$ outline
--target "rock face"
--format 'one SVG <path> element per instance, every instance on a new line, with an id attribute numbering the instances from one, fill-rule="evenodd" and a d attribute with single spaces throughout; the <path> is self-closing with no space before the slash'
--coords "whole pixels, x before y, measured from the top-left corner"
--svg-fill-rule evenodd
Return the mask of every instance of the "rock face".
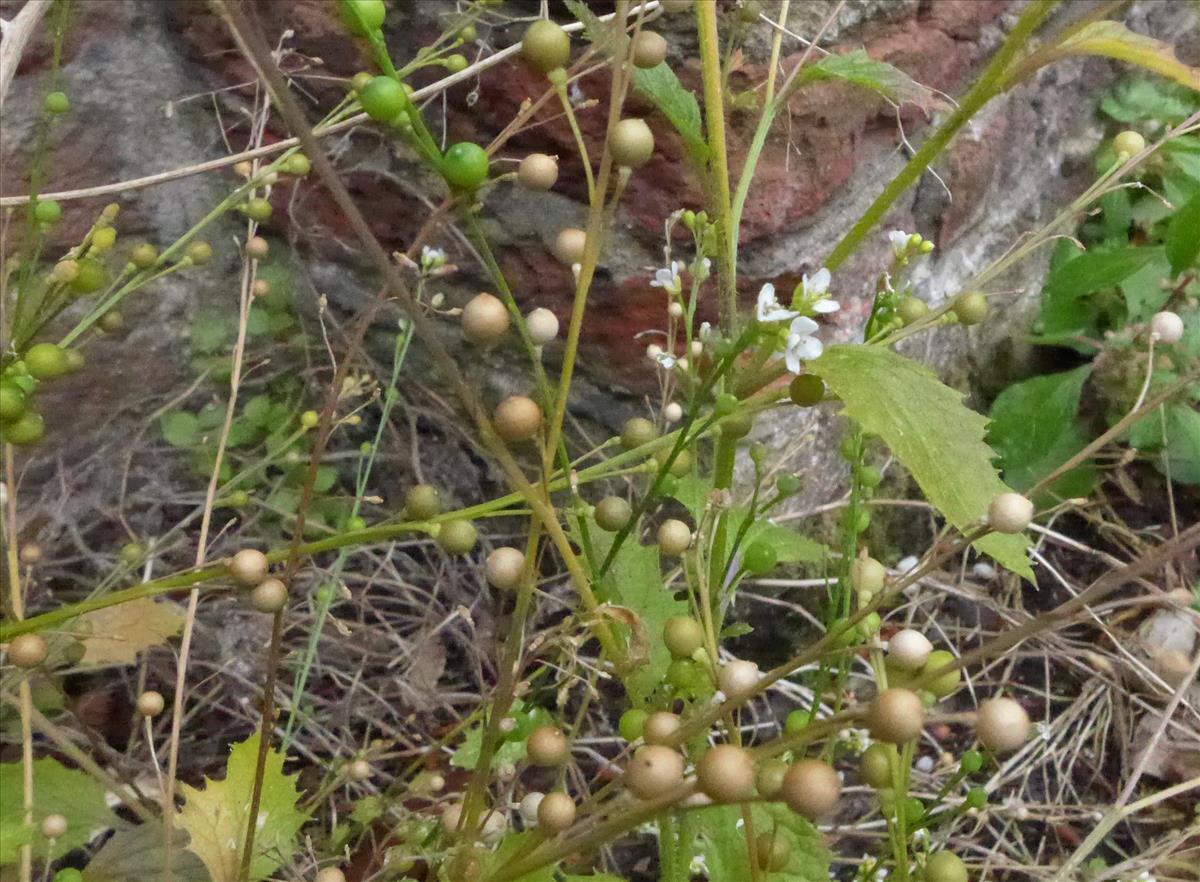
<path id="1" fill-rule="evenodd" d="M 55 128 L 43 188 L 50 191 L 125 180 L 221 156 L 246 145 L 250 71 L 210 6 L 188 0 L 117 0 L 82 5 L 65 44 L 59 82 L 70 94 L 75 110 Z M 917 230 L 939 246 L 918 277 L 922 296 L 936 304 L 1081 189 L 1089 174 L 1086 159 L 1099 136 L 1093 100 L 1117 69 L 1105 61 L 1059 63 L 991 104 L 917 187 L 900 200 L 874 238 L 836 275 L 833 291 L 843 305 L 826 338 L 851 340 L 859 331 L 876 277 L 886 263 L 886 229 Z M 740 291 L 748 303 L 766 280 L 785 287 L 812 270 L 906 159 L 904 137 L 919 142 L 930 120 L 910 107 L 897 110 L 843 84 L 822 84 L 798 93 L 767 143 L 747 204 L 741 242 Z M 632 178 L 590 299 L 579 410 L 596 421 L 617 423 L 612 403 L 657 387 L 638 334 L 664 325 L 664 298 L 648 279 L 663 259 L 663 219 L 678 208 L 700 208 L 701 192 L 685 166 L 681 142 L 641 98 L 633 97 L 628 113 L 648 116 L 658 136 L 655 157 Z M 1022 5 L 1003 0 L 851 0 L 826 30 L 827 51 L 863 48 L 948 96 L 959 94 L 986 62 Z M 502 183 L 487 196 L 484 220 L 495 239 L 499 262 L 523 307 L 548 306 L 564 321 L 570 308 L 571 273 L 549 254 L 556 231 L 583 219 L 584 182 L 567 123 L 547 105 L 533 125 L 510 140 L 493 165 L 502 171 L 531 149 L 562 155 L 562 175 L 553 193 L 534 195 Z M 139 328 L 122 341 L 97 343 L 89 355 L 115 381 L 85 390 L 77 384 L 61 390 L 73 409 L 51 418 L 51 426 L 75 425 L 66 455 L 81 457 L 96 441 L 78 429 L 78 400 L 106 414 L 145 411 L 146 385 L 120 372 L 130 370 L 162 393 L 185 382 L 182 330 L 197 301 L 231 295 L 233 222 L 212 235 L 223 267 L 162 282 L 129 310 Z M 407 248 L 441 185 L 376 131 L 368 127 L 328 142 L 363 210 L 387 249 Z M 254 12 L 269 41 L 286 48 L 282 62 L 309 101 L 314 119 L 344 95 L 346 78 L 369 65 L 324 0 L 256 4 Z M 293 240 L 304 259 L 311 301 L 318 291 L 349 311 L 373 291 L 342 218 L 315 183 L 277 189 L 272 233 Z M 514 60 L 446 92 L 426 107 L 432 129 L 446 140 L 490 141 L 511 120 L 523 101 L 541 95 L 545 81 Z M 231 172 L 189 176 L 120 196 L 122 237 L 168 241 L 197 220 L 234 185 Z M 983 332 L 948 328 L 914 344 L 920 354 L 961 379 L 974 356 L 1017 358 L 1022 319 L 1042 277 L 1044 255 L 1018 267 L 996 287 L 1016 292 L 1004 319 Z M 24 167 L 33 153 L 35 106 L 49 86 L 50 43 L 43 35 L 28 51 L 5 107 L 3 195 L 25 193 Z M 812 477 L 807 499 L 827 498 L 839 478 L 828 421 L 808 415 L 775 419 L 757 431 L 796 450 L 796 465 Z M 392 3 L 386 30 L 395 58 L 409 58 L 457 15 L 451 0 L 427 0 L 418 4 Z M 1172 42 L 1195 38 L 1195 15 L 1188 3 L 1137 2 L 1127 14 L 1132 28 Z M 471 58 L 514 43 L 539 3 L 513 0 L 485 16 Z M 459 304 L 487 283 L 462 235 L 445 228 L 434 237 L 461 270 L 444 285 L 449 302 Z M 609 78 L 602 70 L 585 79 L 576 95 L 584 141 L 595 150 L 604 127 Z M 674 15 L 655 26 L 671 40 L 670 62 L 685 84 L 698 89 L 700 77 L 689 23 Z M 734 92 L 749 90 L 764 78 L 770 30 L 758 22 L 730 85 Z M 70 203 L 53 247 L 75 243 L 110 195 Z M 836 4 L 793 2 L 789 32 L 814 35 Z M 731 167 L 740 168 L 757 118 L 751 111 L 734 113 L 730 125 Z M 429 83 L 445 72 L 438 66 L 413 75 L 415 85 Z M 787 37 L 783 55 L 792 64 L 804 47 Z M 1066 3 L 1059 21 L 1081 14 L 1089 4 Z M 97 432 L 113 432 L 99 416 L 85 420 Z M 0 15 L 9 18 L 21 4 L 2 2 Z M 287 133 L 269 128 L 267 141 Z"/>

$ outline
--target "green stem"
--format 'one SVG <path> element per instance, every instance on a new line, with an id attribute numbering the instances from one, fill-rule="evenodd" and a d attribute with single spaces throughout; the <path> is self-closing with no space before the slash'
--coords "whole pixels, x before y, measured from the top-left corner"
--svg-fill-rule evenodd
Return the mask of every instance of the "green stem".
<path id="1" fill-rule="evenodd" d="M 953 114 L 935 131 L 836 246 L 824 264 L 831 270 L 838 268 L 847 259 L 903 193 L 916 182 L 933 161 L 946 147 L 954 136 L 975 114 L 1004 88 L 1005 75 L 1013 61 L 1059 0 L 1034 0 L 1026 8 L 1016 24 L 979 79 L 969 91 Z"/>

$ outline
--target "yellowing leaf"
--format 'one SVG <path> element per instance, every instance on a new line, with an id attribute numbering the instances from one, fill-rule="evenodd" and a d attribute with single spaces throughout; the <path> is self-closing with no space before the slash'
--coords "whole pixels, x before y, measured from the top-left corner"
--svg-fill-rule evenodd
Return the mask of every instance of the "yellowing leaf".
<path id="1" fill-rule="evenodd" d="M 258 733 L 232 748 L 224 780 L 207 780 L 203 791 L 183 784 L 182 791 L 186 801 L 177 818 L 177 824 L 191 836 L 188 849 L 197 855 L 207 868 L 214 882 L 237 882 L 242 856 L 259 746 Z M 284 755 L 271 749 L 267 756 L 249 880 L 260 880 L 269 876 L 297 851 L 296 835 L 308 816 L 295 807 L 300 795 L 295 785 L 295 777 L 283 774 Z"/>
<path id="2" fill-rule="evenodd" d="M 84 614 L 76 621 L 76 628 L 87 635 L 82 639 L 86 650 L 81 663 L 87 665 L 134 664 L 138 652 L 164 643 L 171 637 L 179 633 L 184 617 L 176 605 L 165 601 L 159 602 L 147 597 Z"/>
<path id="3" fill-rule="evenodd" d="M 1176 57 L 1173 47 L 1163 41 L 1131 31 L 1121 22 L 1106 20 L 1090 23 L 1067 37 L 1048 52 L 1051 56 L 1078 55 L 1100 55 L 1138 65 L 1181 83 L 1193 89 L 1200 90 L 1200 68 L 1191 67 L 1183 63 Z"/>

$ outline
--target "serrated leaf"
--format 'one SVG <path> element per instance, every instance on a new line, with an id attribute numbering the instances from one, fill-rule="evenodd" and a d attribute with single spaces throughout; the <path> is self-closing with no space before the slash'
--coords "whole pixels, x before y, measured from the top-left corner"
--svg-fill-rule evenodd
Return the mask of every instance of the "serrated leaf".
<path id="1" fill-rule="evenodd" d="M 1118 122 L 1127 124 L 1149 119 L 1160 120 L 1171 125 L 1179 124 L 1200 107 L 1197 93 L 1171 81 L 1143 76 L 1133 76 L 1123 80 L 1110 92 L 1101 98 L 1100 109 Z"/>
<path id="2" fill-rule="evenodd" d="M 755 834 L 774 831 L 790 845 L 788 864 L 781 870 L 762 873 L 759 878 L 764 882 L 829 882 L 830 855 L 819 832 L 810 822 L 784 806 L 773 803 L 750 803 L 749 808 Z M 711 882 L 738 882 L 753 879 L 741 806 L 733 805 L 703 809 L 696 814 L 699 821 L 698 840 Z"/>
<path id="3" fill-rule="evenodd" d="M 653 68 L 646 69 L 640 68 L 634 70 L 634 87 L 637 92 L 650 100 L 667 118 L 681 135 L 690 156 L 698 165 L 707 162 L 709 151 L 702 132 L 700 108 L 695 94 L 683 87 L 673 70 L 664 62 Z"/>
<path id="4" fill-rule="evenodd" d="M 1165 240 L 1166 253 L 1174 276 L 1179 276 L 1187 269 L 1195 264 L 1200 251 L 1200 194 L 1197 194 L 1176 210 L 1168 225 Z"/>
<path id="5" fill-rule="evenodd" d="M 1163 286 L 1162 280 L 1170 275 L 1170 267 L 1163 248 L 1155 247 L 1142 249 L 1150 252 L 1150 259 L 1139 269 L 1129 275 L 1120 282 L 1119 286 L 1125 302 L 1126 314 L 1123 324 L 1146 321 L 1165 304 L 1170 297 L 1170 289 Z"/>
<path id="6" fill-rule="evenodd" d="M 604 22 L 581 0 L 564 0 L 565 4 L 577 20 L 583 24 L 585 38 L 599 51 L 606 54 L 610 52 L 613 33 L 612 27 Z"/>
<path id="7" fill-rule="evenodd" d="M 1091 439 L 1077 417 L 1083 387 L 1093 368 L 1090 363 L 1068 372 L 1036 377 L 1011 385 L 999 395 L 993 405 L 987 440 L 997 452 L 1006 483 L 1020 491 L 1028 489 L 1080 450 Z M 1086 495 L 1094 481 L 1095 469 L 1087 467 L 1065 475 L 1050 489 L 1059 495 L 1067 497 Z"/>
<path id="8" fill-rule="evenodd" d="M 165 878 L 164 861 L 164 832 L 161 823 L 144 823 L 136 826 L 119 829 L 92 858 L 83 872 L 84 882 L 129 882 L 133 880 L 157 880 Z M 186 850 L 187 835 L 177 829 L 174 836 L 175 846 L 172 857 L 172 879 L 176 882 L 210 882 L 209 874 L 198 858 Z"/>
<path id="9" fill-rule="evenodd" d="M 992 463 L 994 452 L 983 442 L 988 419 L 966 407 L 961 393 L 943 384 L 929 368 L 882 347 L 863 345 L 830 346 L 821 357 L 808 365 L 844 402 L 844 414 L 857 422 L 865 431 L 881 436 L 916 480 L 926 497 L 957 529 L 966 531 L 983 519 L 993 497 L 1007 490 Z M 1033 574 L 1026 556 L 1028 541 L 1023 535 L 988 534 L 974 544 L 1007 568 L 1033 582 Z"/>
<path id="10" fill-rule="evenodd" d="M 150 598 L 142 598 L 84 614 L 77 619 L 74 628 L 84 634 L 82 640 L 85 650 L 81 664 L 94 666 L 136 664 L 138 652 L 163 644 L 180 632 L 185 617 L 175 604 Z"/>
<path id="11" fill-rule="evenodd" d="M 259 748 L 259 734 L 255 734 L 232 747 L 224 780 L 207 779 L 204 789 L 180 785 L 185 802 L 176 819 L 176 824 L 190 835 L 188 849 L 199 857 L 215 882 L 237 882 L 240 867 Z M 308 815 L 296 807 L 300 794 L 295 785 L 296 776 L 283 774 L 284 755 L 272 749 L 267 753 L 250 876 L 250 880 L 264 880 L 298 851 L 297 834 Z"/>
<path id="12" fill-rule="evenodd" d="M 198 442 L 200 437 L 200 429 L 196 415 L 183 411 L 172 411 L 162 417 L 160 424 L 164 439 L 174 447 L 189 447 Z"/>
<path id="13" fill-rule="evenodd" d="M 1152 37 L 1131 31 L 1122 22 L 1103 20 L 1090 23 L 1070 34 L 1048 53 L 1053 57 L 1069 55 L 1099 55 L 1138 65 L 1182 84 L 1194 90 L 1200 90 L 1200 69 L 1186 65 L 1177 58 L 1171 45 Z"/>
<path id="14" fill-rule="evenodd" d="M 47 757 L 33 761 L 34 808 L 32 828 L 24 824 L 24 771 L 22 762 L 0 763 L 0 865 L 15 863 L 19 858 L 21 847 L 28 842 L 34 842 L 36 859 L 40 860 L 48 854 L 53 860 L 87 844 L 100 834 L 122 823 L 106 804 L 106 787 L 82 771 L 65 767 L 55 759 Z M 43 819 L 49 814 L 62 814 L 69 824 L 66 833 L 57 839 L 52 847 L 37 831 Z"/>
<path id="15" fill-rule="evenodd" d="M 875 92 L 896 104 L 912 103 L 927 109 L 938 103 L 932 90 L 915 81 L 907 74 L 890 64 L 871 58 L 865 49 L 860 48 L 843 54 L 830 54 L 805 67 L 797 78 L 797 85 L 814 81 L 841 80 Z"/>

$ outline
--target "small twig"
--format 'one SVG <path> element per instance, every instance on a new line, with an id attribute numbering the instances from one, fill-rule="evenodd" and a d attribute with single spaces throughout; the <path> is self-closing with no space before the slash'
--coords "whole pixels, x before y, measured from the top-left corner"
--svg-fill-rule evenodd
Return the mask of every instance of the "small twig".
<path id="1" fill-rule="evenodd" d="M 52 0 L 29 0 L 13 18 L 7 21 L 0 19 L 0 32 L 3 38 L 0 42 L 0 112 L 4 111 L 4 104 L 8 89 L 13 79 L 26 46 L 39 22 L 52 6 Z"/>

